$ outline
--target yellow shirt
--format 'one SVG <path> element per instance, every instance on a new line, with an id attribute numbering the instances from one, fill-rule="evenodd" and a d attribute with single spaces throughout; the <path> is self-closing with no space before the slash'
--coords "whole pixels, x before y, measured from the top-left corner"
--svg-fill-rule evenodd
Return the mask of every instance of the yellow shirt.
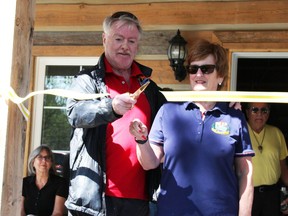
<path id="1" fill-rule="evenodd" d="M 255 155 L 252 159 L 253 167 L 253 179 L 254 187 L 261 185 L 271 185 L 276 183 L 279 179 L 281 174 L 280 161 L 287 157 L 287 149 L 285 139 L 283 133 L 277 127 L 270 125 L 266 124 L 262 131 L 259 134 L 255 132 L 254 133 L 249 125 L 248 126 L 253 149 L 255 151 Z M 263 139 L 262 148 L 262 152 L 261 154 L 257 146 L 261 143 Z M 258 143 L 256 140 L 257 137 Z"/>

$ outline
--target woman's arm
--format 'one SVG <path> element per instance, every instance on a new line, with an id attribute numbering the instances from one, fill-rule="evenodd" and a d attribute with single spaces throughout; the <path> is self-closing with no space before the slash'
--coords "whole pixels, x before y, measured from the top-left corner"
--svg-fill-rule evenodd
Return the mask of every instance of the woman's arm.
<path id="1" fill-rule="evenodd" d="M 55 201 L 53 212 L 51 216 L 63 216 L 66 211 L 67 211 L 65 206 L 64 204 L 66 200 L 65 198 L 57 195 L 56 194 Z"/>
<path id="2" fill-rule="evenodd" d="M 160 162 L 164 155 L 163 151 L 163 147 L 155 145 L 150 145 L 148 138 L 148 129 L 140 120 L 136 119 L 130 123 L 130 128 L 129 126 L 130 133 L 134 136 L 136 140 L 141 140 L 139 141 L 148 140 L 142 144 L 136 144 L 137 157 L 139 162 L 143 168 L 144 169 L 146 170 L 153 169 L 159 166 Z"/>
<path id="3" fill-rule="evenodd" d="M 252 176 L 253 170 L 251 157 L 237 157 L 235 160 L 235 164 L 236 172 L 238 177 L 239 185 L 239 216 L 251 216 L 252 205 L 253 201 L 254 190 Z"/>
<path id="4" fill-rule="evenodd" d="M 136 151 L 137 149 L 137 157 L 144 170 L 148 170 L 157 168 L 160 164 L 162 162 L 163 154 L 163 147 L 155 145 L 150 145 L 149 140 L 146 140 L 148 141 L 144 144 L 137 144 Z"/>

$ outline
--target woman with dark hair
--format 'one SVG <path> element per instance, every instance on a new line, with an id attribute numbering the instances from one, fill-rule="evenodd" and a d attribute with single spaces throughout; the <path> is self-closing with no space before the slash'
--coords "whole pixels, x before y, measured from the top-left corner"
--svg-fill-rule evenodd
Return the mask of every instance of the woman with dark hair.
<path id="1" fill-rule="evenodd" d="M 64 204 L 68 195 L 68 185 L 65 179 L 55 174 L 53 155 L 51 150 L 48 146 L 42 145 L 34 150 L 30 155 L 28 161 L 28 176 L 23 178 L 22 195 L 22 201 L 21 216 L 29 215 L 50 216 L 62 216 L 67 212 Z"/>
<path id="2" fill-rule="evenodd" d="M 160 192 L 157 204 L 157 216 L 181 215 L 206 216 L 216 215 L 235 216 L 250 216 L 253 196 L 252 169 L 251 157 L 254 156 L 248 131 L 248 127 L 242 112 L 230 107 L 228 103 L 211 101 L 189 101 L 176 103 L 170 102 L 163 105 L 158 112 L 147 139 L 148 129 L 140 120 L 136 119 L 130 123 L 130 132 L 135 138 L 137 145 L 137 156 L 140 163 L 145 170 L 154 169 L 164 158 Z M 226 50 L 219 45 L 205 40 L 200 40 L 193 45 L 189 53 L 187 71 L 189 75 L 190 84 L 193 91 L 216 91 L 221 89 L 228 75 L 228 64 Z"/>

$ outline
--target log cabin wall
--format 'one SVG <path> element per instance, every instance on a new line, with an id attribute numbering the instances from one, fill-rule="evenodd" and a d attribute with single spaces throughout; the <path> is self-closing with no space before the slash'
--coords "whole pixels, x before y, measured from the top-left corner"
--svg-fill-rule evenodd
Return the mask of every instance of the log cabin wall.
<path id="1" fill-rule="evenodd" d="M 288 50 L 288 4 L 286 0 L 263 1 L 204 1 L 198 0 L 178 1 L 160 0 L 156 1 L 142 0 L 122 0 L 118 1 L 92 0 L 76 1 L 70 0 L 37 0 L 33 53 L 34 57 L 41 56 L 98 56 L 103 52 L 102 43 L 102 22 L 107 15 L 119 10 L 125 10 L 130 11 L 138 17 L 144 29 L 144 34 L 141 40 L 141 46 L 137 58 L 140 62 L 154 68 L 153 78 L 158 84 L 188 86 L 188 78 L 181 82 L 175 79 L 167 57 L 168 42 L 176 33 L 178 28 L 187 42 L 189 47 L 195 38 L 200 37 L 220 43 L 230 51 L 271 51 Z M 226 90 L 231 85 L 227 83 Z"/>

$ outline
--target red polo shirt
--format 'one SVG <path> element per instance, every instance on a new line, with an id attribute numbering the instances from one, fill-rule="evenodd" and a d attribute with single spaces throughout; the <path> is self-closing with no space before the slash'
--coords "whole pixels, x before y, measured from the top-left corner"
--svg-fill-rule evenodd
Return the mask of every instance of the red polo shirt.
<path id="1" fill-rule="evenodd" d="M 106 137 L 106 153 L 107 175 L 106 195 L 124 198 L 147 199 L 147 196 L 145 188 L 145 172 L 138 161 L 136 153 L 136 143 L 133 136 L 129 132 L 129 124 L 133 119 L 138 118 L 150 128 L 151 122 L 151 110 L 147 98 L 143 92 L 138 99 L 133 109 L 124 114 L 123 117 L 109 124 L 108 124 Z M 139 81 L 137 77 L 142 74 L 137 65 L 134 62 L 131 67 L 130 85 L 127 84 L 123 77 L 113 73 L 112 68 L 106 59 L 104 60 L 106 71 L 105 80 L 109 94 L 112 98 L 116 95 L 128 92 L 133 93 L 140 87 Z"/>

